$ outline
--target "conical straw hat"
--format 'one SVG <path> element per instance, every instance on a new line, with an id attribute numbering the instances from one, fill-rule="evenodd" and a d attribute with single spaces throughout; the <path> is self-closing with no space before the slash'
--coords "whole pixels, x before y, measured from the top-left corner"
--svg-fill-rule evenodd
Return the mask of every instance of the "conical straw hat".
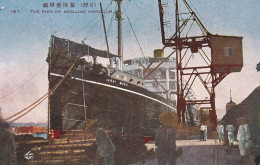
<path id="1" fill-rule="evenodd" d="M 237 123 L 239 124 L 243 121 L 246 122 L 246 118 L 242 117 L 237 119 Z"/>
<path id="2" fill-rule="evenodd" d="M 241 118 L 237 119 L 241 121 L 242 120 L 246 121 L 246 118 L 242 117 Z"/>
<path id="3" fill-rule="evenodd" d="M 177 121 L 177 115 L 172 112 L 162 112 L 164 113 L 160 114 L 159 119 L 160 123 L 163 125 L 167 126 L 171 126 L 176 127 Z"/>

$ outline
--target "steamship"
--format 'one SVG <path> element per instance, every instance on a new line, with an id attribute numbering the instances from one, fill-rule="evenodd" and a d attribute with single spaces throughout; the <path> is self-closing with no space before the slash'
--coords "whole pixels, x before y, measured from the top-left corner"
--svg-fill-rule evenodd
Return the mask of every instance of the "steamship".
<path id="1" fill-rule="evenodd" d="M 95 58 L 106 58 L 107 52 L 95 49 L 87 45 L 77 43 L 64 39 L 52 35 L 52 43 L 47 60 L 49 64 L 49 88 L 52 89 L 65 74 L 75 59 L 78 59 L 70 73 L 60 86 L 51 94 L 49 103 L 50 109 L 50 129 L 58 130 L 85 129 L 89 121 L 94 121 L 97 126 L 122 132 L 130 133 L 134 133 L 146 135 L 153 135 L 154 131 L 159 125 L 158 116 L 163 112 L 169 111 L 176 112 L 174 99 L 165 98 L 149 90 L 148 91 L 143 77 L 134 74 L 127 71 L 121 71 L 117 68 L 105 67 L 95 62 Z M 82 57 L 89 53 L 94 62 L 88 62 L 83 58 Z M 109 55 L 116 58 L 114 54 Z"/>
<path id="2" fill-rule="evenodd" d="M 135 134 L 147 136 L 154 136 L 155 130 L 159 125 L 158 117 L 163 112 L 169 111 L 176 113 L 176 104 L 173 98 L 174 93 L 171 93 L 170 86 L 171 81 L 168 78 L 167 92 L 156 93 L 155 91 L 147 90 L 147 84 L 144 79 L 143 68 L 136 74 L 132 73 L 128 70 L 123 71 L 121 67 L 129 64 L 129 60 L 124 62 L 121 57 L 121 32 L 118 32 L 118 55 L 111 54 L 107 51 L 98 50 L 84 43 L 76 43 L 72 41 L 52 35 L 50 45 L 47 61 L 49 65 L 49 71 L 48 75 L 49 83 L 49 88 L 52 89 L 65 75 L 67 71 L 76 59 L 76 63 L 64 81 L 59 86 L 49 97 L 49 128 L 53 130 L 87 129 L 94 124 L 98 127 L 102 127 L 106 129 L 111 129 L 119 132 Z M 96 63 L 99 58 L 110 60 L 110 65 L 106 66 Z M 118 1 L 117 21 L 120 26 L 121 15 L 120 6 L 121 1 Z M 146 59 L 145 63 L 148 64 L 150 59 L 156 58 L 158 60 L 163 60 L 164 57 L 155 57 Z M 173 59 L 165 62 L 170 64 L 173 63 Z M 155 86 L 157 86 L 158 81 L 154 79 Z M 172 77 L 168 73 L 167 78 Z M 122 30 L 119 26 L 118 31 Z M 92 61 L 87 60 L 91 57 Z"/>

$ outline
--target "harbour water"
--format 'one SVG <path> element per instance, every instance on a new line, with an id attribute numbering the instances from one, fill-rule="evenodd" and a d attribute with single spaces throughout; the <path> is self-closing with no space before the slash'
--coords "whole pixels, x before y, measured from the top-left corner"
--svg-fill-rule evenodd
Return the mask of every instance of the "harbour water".
<path id="1" fill-rule="evenodd" d="M 46 139 L 47 139 L 47 133 L 36 133 L 31 135 L 33 135 L 33 137 L 40 137 Z"/>

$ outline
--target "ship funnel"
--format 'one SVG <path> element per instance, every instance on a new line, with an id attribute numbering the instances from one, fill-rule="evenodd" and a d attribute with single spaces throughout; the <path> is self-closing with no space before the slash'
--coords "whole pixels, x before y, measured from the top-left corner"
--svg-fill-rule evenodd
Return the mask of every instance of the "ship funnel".
<path id="1" fill-rule="evenodd" d="M 155 49 L 154 52 L 154 57 L 157 57 L 155 58 L 160 57 L 164 57 L 164 51 L 161 49 Z"/>

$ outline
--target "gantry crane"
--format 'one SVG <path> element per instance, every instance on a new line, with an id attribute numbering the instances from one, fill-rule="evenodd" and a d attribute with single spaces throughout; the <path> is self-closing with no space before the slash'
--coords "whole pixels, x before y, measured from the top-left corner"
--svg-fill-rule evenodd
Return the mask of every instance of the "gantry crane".
<path id="1" fill-rule="evenodd" d="M 215 101 L 215 88 L 229 73 L 241 71 L 243 64 L 242 37 L 228 36 L 213 35 L 207 30 L 186 0 L 175 0 L 175 31 L 170 36 L 166 36 L 165 27 L 170 22 L 165 19 L 166 15 L 164 10 L 169 6 L 166 0 L 158 0 L 161 29 L 162 40 L 163 46 L 173 48 L 176 56 L 177 80 L 177 107 L 178 121 L 184 123 L 185 121 L 185 111 L 187 105 L 204 104 L 209 105 L 210 111 L 209 115 L 213 130 L 217 127 L 217 119 Z M 187 100 L 187 96 L 196 79 L 198 81 L 203 85 L 209 95 L 205 99 Z M 192 34 L 192 29 L 195 28 L 199 29 L 201 35 Z M 191 64 L 191 58 L 197 58 L 200 63 Z"/>

